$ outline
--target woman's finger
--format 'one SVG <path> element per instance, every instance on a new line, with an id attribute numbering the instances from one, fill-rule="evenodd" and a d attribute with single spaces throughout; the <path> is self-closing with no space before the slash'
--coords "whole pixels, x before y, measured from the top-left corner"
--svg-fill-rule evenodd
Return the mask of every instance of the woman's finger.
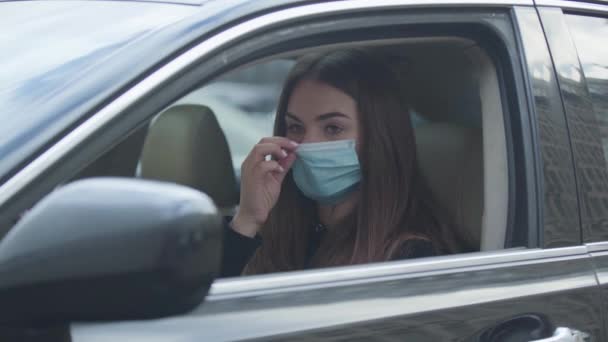
<path id="1" fill-rule="evenodd" d="M 287 173 L 291 168 L 296 159 L 296 154 L 292 152 L 293 153 L 289 153 L 287 157 L 282 159 L 278 162 L 281 167 L 282 167 L 283 171 L 278 176 L 279 183 L 280 182 L 282 182 Z"/>
<path id="2" fill-rule="evenodd" d="M 278 160 L 280 166 L 281 166 L 285 169 L 283 170 L 289 171 L 295 161 L 297 157 L 295 153 L 291 152 L 290 152 L 286 157 L 280 160 Z"/>
<path id="3" fill-rule="evenodd" d="M 255 171 L 261 174 L 265 174 L 270 172 L 285 173 L 285 170 L 277 161 L 271 160 L 267 161 L 263 161 L 259 163 Z"/>
<path id="4" fill-rule="evenodd" d="M 272 155 L 275 159 L 279 160 L 284 158 L 288 155 L 286 151 L 280 146 L 276 144 L 272 143 L 261 143 L 254 146 L 250 154 L 252 162 L 257 163 L 265 160 L 267 156 Z"/>
<path id="5" fill-rule="evenodd" d="M 259 143 L 259 144 L 263 144 L 270 143 L 278 145 L 284 149 L 288 151 L 293 151 L 298 147 L 298 143 L 291 140 L 285 137 L 275 136 L 273 137 L 268 137 L 262 138 Z"/>

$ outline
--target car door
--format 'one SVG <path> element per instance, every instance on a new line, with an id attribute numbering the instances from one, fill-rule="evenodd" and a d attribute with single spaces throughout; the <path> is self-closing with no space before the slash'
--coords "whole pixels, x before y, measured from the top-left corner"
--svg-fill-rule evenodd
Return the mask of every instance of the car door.
<path id="1" fill-rule="evenodd" d="M 608 51 L 600 42 L 605 41 L 608 30 L 608 6 L 599 4 L 566 2 L 555 2 L 541 1 L 539 11 L 547 36 L 560 81 L 560 87 L 565 106 L 576 165 L 578 192 L 581 205 L 581 216 L 582 238 L 591 254 L 597 271 L 598 280 L 602 289 L 602 309 L 606 308 L 607 289 L 606 268 L 608 260 L 608 229 L 607 225 L 608 173 L 606 159 L 608 155 L 608 127 L 606 123 L 608 111 Z"/>
<path id="2" fill-rule="evenodd" d="M 346 1 L 304 5 L 274 12 L 247 20 L 224 31 L 186 52 L 193 63 L 199 61 L 198 70 L 223 70 L 241 65 L 252 59 L 317 44 L 342 43 L 368 39 L 388 39 L 403 36 L 462 35 L 480 44 L 495 64 L 495 89 L 482 88 L 486 95 L 500 99 L 508 180 L 506 214 L 502 223 L 500 216 L 492 215 L 484 222 L 488 245 L 499 238 L 498 248 L 471 253 L 413 260 L 217 280 L 205 302 L 191 313 L 177 317 L 147 321 L 100 323 L 75 322 L 72 326 L 73 341 L 130 340 L 137 339 L 187 341 L 202 340 L 382 340 L 440 341 L 445 340 L 542 340 L 553 335 L 603 340 L 601 305 L 593 264 L 586 247 L 582 245 L 573 157 L 556 75 L 538 15 L 531 1 L 413 1 Z M 248 38 L 229 47 L 208 43 L 228 41 L 236 36 Z M 170 70 L 176 75 L 185 74 L 189 63 Z"/>

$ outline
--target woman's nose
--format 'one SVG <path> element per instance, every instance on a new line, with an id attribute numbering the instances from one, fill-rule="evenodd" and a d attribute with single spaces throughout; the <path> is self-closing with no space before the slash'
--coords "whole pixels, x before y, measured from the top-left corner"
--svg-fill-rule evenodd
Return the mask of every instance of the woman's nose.
<path id="1" fill-rule="evenodd" d="M 314 132 L 310 132 L 309 134 L 308 132 L 301 138 L 303 139 L 297 143 L 313 143 L 325 141 L 322 135 L 318 134 Z"/>

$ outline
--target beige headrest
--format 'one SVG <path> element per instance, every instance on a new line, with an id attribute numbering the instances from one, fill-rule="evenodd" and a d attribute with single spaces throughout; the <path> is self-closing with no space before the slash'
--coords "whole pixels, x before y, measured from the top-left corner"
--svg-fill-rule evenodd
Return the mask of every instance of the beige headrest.
<path id="1" fill-rule="evenodd" d="M 465 52 L 466 47 L 461 44 L 444 44 L 431 43 L 421 44 L 403 49 L 403 55 L 398 55 L 391 60 L 391 64 L 396 64 L 404 87 L 403 92 L 408 95 L 410 105 L 426 118 L 436 122 L 450 122 L 462 124 L 466 126 L 481 122 L 481 103 L 479 95 L 479 81 L 476 70 L 476 65 Z"/>
<path id="2" fill-rule="evenodd" d="M 415 131 L 416 137 L 419 167 L 439 205 L 448 213 L 455 224 L 459 235 L 472 247 L 479 249 L 480 245 L 483 209 L 483 167 L 482 138 L 479 130 L 459 126 L 447 123 L 432 123 L 418 126 Z"/>
<path id="3" fill-rule="evenodd" d="M 159 115 L 152 123 L 144 144 L 141 160 L 141 177 L 172 182 L 192 187 L 209 195 L 220 209 L 232 207 L 238 204 L 238 190 L 230 153 L 225 137 L 213 112 L 207 106 L 193 105 L 178 105 L 170 108 Z"/>

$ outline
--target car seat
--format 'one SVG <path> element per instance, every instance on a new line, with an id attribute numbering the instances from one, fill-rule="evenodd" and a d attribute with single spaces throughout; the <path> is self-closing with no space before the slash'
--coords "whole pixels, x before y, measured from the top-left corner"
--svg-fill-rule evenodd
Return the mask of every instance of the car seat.
<path id="1" fill-rule="evenodd" d="M 223 214 L 228 215 L 232 214 L 238 202 L 238 191 L 230 151 L 224 135 L 212 110 L 206 106 L 187 104 L 170 107 L 160 114 L 152 121 L 144 145 L 141 157 L 140 174 L 142 178 L 161 180 L 188 186 L 203 192 L 210 196 Z"/>
<path id="2" fill-rule="evenodd" d="M 418 166 L 439 207 L 448 214 L 450 221 L 457 230 L 457 234 L 466 244 L 467 249 L 480 250 L 480 245 L 483 208 L 484 203 L 483 196 L 483 161 L 482 140 L 479 130 L 449 123 L 431 123 L 421 125 L 415 130 L 417 149 Z"/>
<path id="3" fill-rule="evenodd" d="M 419 165 L 435 198 L 450 216 L 458 230 L 457 234 L 475 250 L 487 251 L 505 248 L 507 229 L 508 191 L 508 169 L 503 107 L 495 65 L 483 49 L 472 42 L 460 42 L 420 45 L 407 49 L 409 65 L 403 72 L 404 87 L 411 97 L 413 107 L 425 117 L 426 123 L 416 126 L 415 131 L 417 140 Z"/>

